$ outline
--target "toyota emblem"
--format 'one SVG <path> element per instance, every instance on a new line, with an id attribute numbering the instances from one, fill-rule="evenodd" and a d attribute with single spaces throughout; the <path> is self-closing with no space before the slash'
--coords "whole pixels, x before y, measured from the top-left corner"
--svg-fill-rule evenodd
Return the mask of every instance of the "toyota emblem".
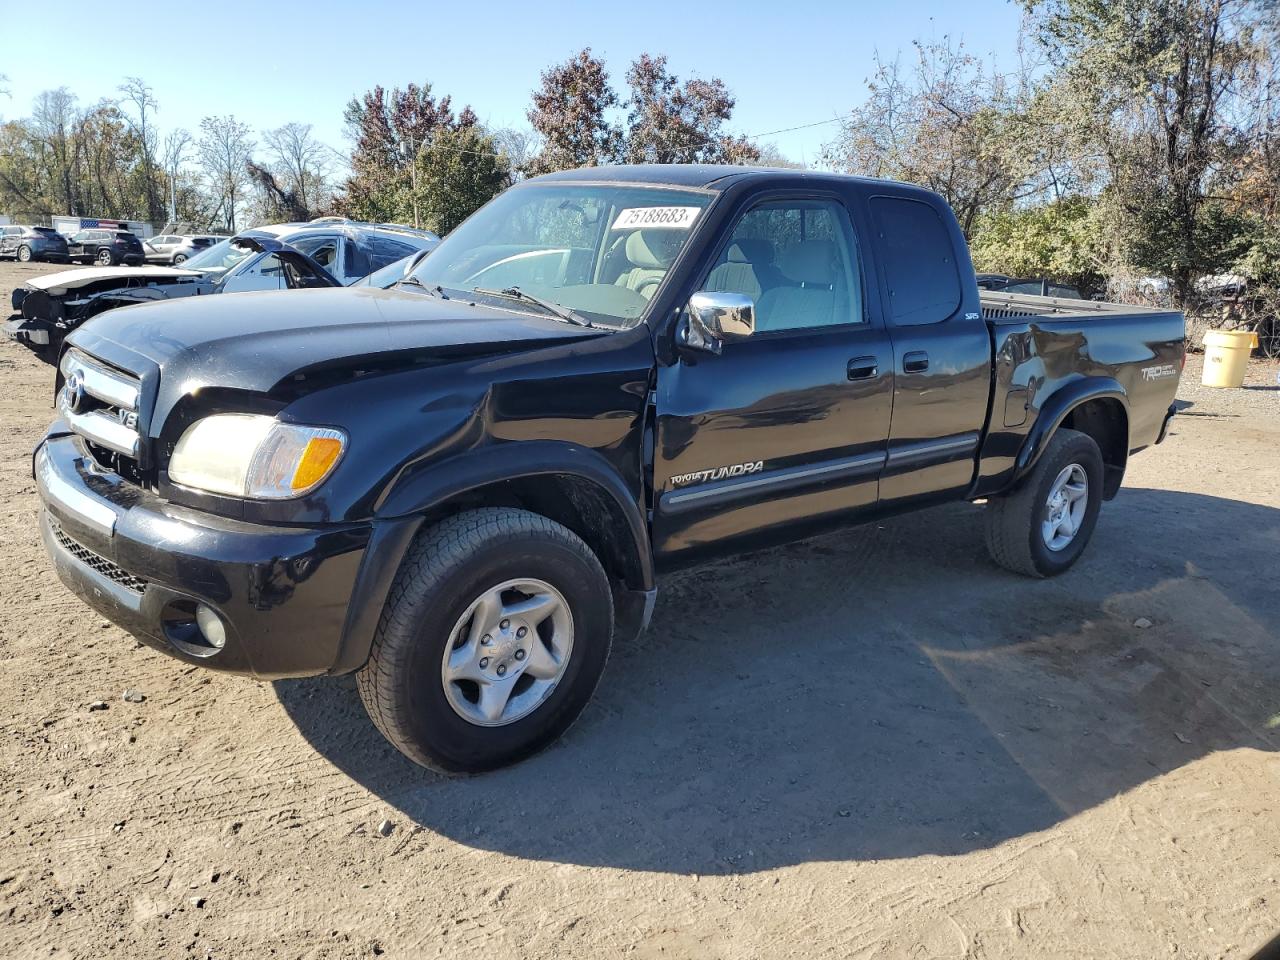
<path id="1" fill-rule="evenodd" d="M 79 413 L 84 402 L 85 396 L 84 379 L 80 371 L 73 371 L 68 377 L 66 381 L 67 402 L 68 408 L 72 413 Z"/>

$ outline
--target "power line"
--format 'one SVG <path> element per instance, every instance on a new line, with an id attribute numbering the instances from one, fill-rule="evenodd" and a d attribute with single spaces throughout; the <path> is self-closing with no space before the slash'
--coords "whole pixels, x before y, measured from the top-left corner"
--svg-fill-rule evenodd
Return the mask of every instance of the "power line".
<path id="1" fill-rule="evenodd" d="M 812 128 L 842 121 L 844 117 L 834 117 L 824 120 L 815 122 L 761 133 L 746 135 L 746 139 L 753 140 L 784 133 L 792 132 Z"/>

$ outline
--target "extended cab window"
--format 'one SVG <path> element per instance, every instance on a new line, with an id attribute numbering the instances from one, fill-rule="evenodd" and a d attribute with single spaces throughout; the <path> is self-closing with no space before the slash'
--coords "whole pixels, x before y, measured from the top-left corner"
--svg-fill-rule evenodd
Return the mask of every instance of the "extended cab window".
<path id="1" fill-rule="evenodd" d="M 846 211 L 834 201 L 789 200 L 759 204 L 741 217 L 702 288 L 709 291 L 743 293 L 756 303 L 756 329 L 762 332 L 864 322 L 861 277 L 855 243 Z"/>
<path id="2" fill-rule="evenodd" d="M 888 312 L 894 324 L 902 326 L 928 324 L 944 321 L 954 314 L 962 300 L 962 289 L 949 229 L 935 208 L 928 203 L 903 197 L 877 196 L 870 199 L 870 208 L 878 235 L 880 257 L 883 264 L 888 296 Z"/>

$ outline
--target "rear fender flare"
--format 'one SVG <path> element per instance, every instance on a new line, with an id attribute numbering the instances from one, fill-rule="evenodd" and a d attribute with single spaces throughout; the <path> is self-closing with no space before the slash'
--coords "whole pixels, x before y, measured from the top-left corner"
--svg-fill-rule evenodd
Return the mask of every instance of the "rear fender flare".
<path id="1" fill-rule="evenodd" d="M 1089 401 L 1101 399 L 1113 399 L 1119 401 L 1128 416 L 1128 398 L 1124 387 L 1112 377 L 1085 377 L 1065 384 L 1050 395 L 1040 407 L 1039 413 L 1022 446 L 1015 462 L 1015 474 L 1012 483 L 1017 483 L 1033 469 L 1050 441 L 1072 410 Z M 1126 437 L 1125 448 L 1127 453 L 1128 442 Z"/>

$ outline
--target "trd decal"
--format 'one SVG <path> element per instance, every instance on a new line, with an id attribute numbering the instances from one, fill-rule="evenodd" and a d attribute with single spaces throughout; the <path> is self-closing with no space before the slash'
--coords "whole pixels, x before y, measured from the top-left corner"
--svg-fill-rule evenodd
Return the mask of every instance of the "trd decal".
<path id="1" fill-rule="evenodd" d="M 1174 364 L 1165 364 L 1161 365 L 1141 368 L 1141 374 L 1144 381 L 1151 381 L 1176 375 L 1176 370 Z"/>
<path id="2" fill-rule="evenodd" d="M 724 466 L 673 476 L 671 482 L 674 487 L 678 487 L 752 474 L 761 471 L 763 467 L 763 461 L 755 461 Z"/>

